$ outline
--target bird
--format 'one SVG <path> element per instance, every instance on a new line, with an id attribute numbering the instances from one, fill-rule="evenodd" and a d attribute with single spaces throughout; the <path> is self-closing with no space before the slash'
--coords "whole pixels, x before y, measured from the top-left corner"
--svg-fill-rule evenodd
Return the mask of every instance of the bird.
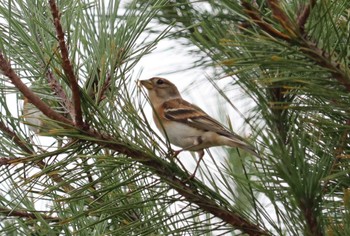
<path id="1" fill-rule="evenodd" d="M 191 177 L 194 177 L 201 161 L 204 155 L 204 149 L 216 146 L 228 146 L 241 149 L 258 157 L 258 155 L 254 147 L 234 132 L 229 130 L 219 122 L 210 116 L 199 107 L 183 99 L 175 84 L 164 78 L 158 77 L 153 77 L 146 80 L 139 80 L 138 84 L 144 86 L 148 91 L 148 97 L 153 109 L 153 119 L 157 127 L 164 137 L 168 139 L 170 143 L 183 149 L 175 152 L 175 157 L 184 150 L 197 152 L 199 156 L 196 167 Z"/>
<path id="2" fill-rule="evenodd" d="M 42 136 L 46 136 L 50 134 L 54 137 L 52 134 L 54 134 L 57 127 L 54 123 L 49 120 L 37 107 L 30 102 L 28 98 L 22 95 L 19 99 L 23 100 L 22 113 L 21 117 L 22 121 L 27 127 L 31 131 L 36 135 Z M 68 116 L 68 114 L 63 107 L 58 97 L 54 95 L 48 94 L 43 93 L 46 91 L 42 88 L 38 87 L 32 84 L 29 88 L 39 96 L 41 96 L 43 101 L 49 105 L 53 110 L 65 116 Z M 57 141 L 57 148 L 62 147 L 63 141 L 63 137 L 55 137 Z M 32 135 L 28 138 L 33 142 L 34 135 Z"/>
<path id="3" fill-rule="evenodd" d="M 23 111 L 22 117 L 24 118 L 25 122 L 28 126 L 28 128 L 36 134 L 39 134 L 43 127 L 44 127 L 44 123 L 43 120 L 45 116 L 41 111 L 32 104 L 29 101 L 27 97 L 24 97 L 23 102 L 23 108 L 22 113 Z"/>

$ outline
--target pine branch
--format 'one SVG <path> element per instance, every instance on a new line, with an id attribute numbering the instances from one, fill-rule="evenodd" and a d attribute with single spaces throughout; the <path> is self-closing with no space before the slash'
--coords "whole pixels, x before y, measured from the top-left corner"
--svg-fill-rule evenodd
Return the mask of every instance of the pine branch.
<path id="1" fill-rule="evenodd" d="M 290 40 L 290 38 L 288 35 L 281 32 L 265 21 L 263 19 L 261 16 L 260 12 L 249 3 L 248 1 L 242 0 L 241 3 L 244 9 L 244 11 L 253 21 L 255 23 L 262 29 L 267 33 L 275 37 L 285 40 Z"/>
<path id="2" fill-rule="evenodd" d="M 16 217 L 32 219 L 36 219 L 41 218 L 48 221 L 53 222 L 60 222 L 61 220 L 60 218 L 56 217 L 54 217 L 42 214 L 43 213 L 39 212 L 34 213 L 22 210 L 7 209 L 7 208 L 0 207 L 0 214 L 4 215 L 8 217 Z M 39 213 L 40 217 L 38 215 Z"/>
<path id="3" fill-rule="evenodd" d="M 284 34 L 278 31 L 272 26 L 266 22 L 261 18 L 261 14 L 258 9 L 252 7 L 252 5 L 246 1 L 243 0 L 241 3 L 247 14 L 253 21 L 256 24 L 265 32 L 277 38 L 285 41 L 292 45 L 292 46 L 296 44 L 299 46 L 299 51 L 306 55 L 318 65 L 325 68 L 329 69 L 329 70 L 333 77 L 349 91 L 350 91 L 350 78 L 347 72 L 347 67 L 334 59 L 329 53 L 322 49 L 317 46 L 317 44 L 309 39 L 305 30 L 303 35 L 294 33 L 298 31 L 295 29 L 291 29 L 292 25 L 287 18 L 287 14 L 284 13 L 281 7 L 278 6 L 278 2 L 274 0 L 269 0 L 271 10 L 274 14 L 274 17 L 278 20 L 280 24 L 290 35 Z M 307 17 L 310 13 L 305 9 L 304 15 L 302 15 L 299 22 L 299 27 L 306 22 Z M 312 0 L 310 3 L 310 10 L 315 4 Z"/>
<path id="4" fill-rule="evenodd" d="M 14 132 L 4 124 L 2 120 L 0 120 L 0 129 L 9 139 L 13 140 L 15 144 L 19 146 L 23 151 L 27 153 L 31 153 L 33 152 L 30 148 L 26 146 L 24 141 L 19 137 L 18 137 L 16 133 Z"/>
<path id="5" fill-rule="evenodd" d="M 300 45 L 300 51 L 304 53 L 304 54 L 308 56 L 318 65 L 325 68 L 329 69 L 330 72 L 335 79 L 346 88 L 347 91 L 350 91 L 350 78 L 347 72 L 346 71 L 347 69 L 341 63 L 334 60 L 330 54 L 324 50 L 318 47 L 317 44 L 309 40 L 303 39 L 303 40 Z"/>
<path id="6" fill-rule="evenodd" d="M 268 5 L 272 11 L 273 17 L 277 19 L 282 27 L 288 32 L 290 38 L 293 38 L 297 36 L 297 32 L 296 34 L 294 27 L 295 28 L 291 21 L 280 5 L 280 2 L 276 0 L 267 0 Z"/>
<path id="7" fill-rule="evenodd" d="M 35 154 L 33 150 L 26 146 L 22 139 L 13 131 L 9 128 L 1 121 L 0 122 L 0 129 L 4 134 L 6 136 L 10 139 L 17 145 L 25 152 L 29 154 L 33 155 Z M 48 175 L 52 180 L 58 184 L 62 184 L 66 192 L 69 192 L 74 190 L 75 188 L 73 187 L 69 184 L 65 183 L 65 180 L 58 174 L 55 173 L 53 174 Z M 49 166 L 49 165 L 42 160 L 38 160 L 40 161 L 36 162 L 37 166 L 42 170 L 43 170 Z M 14 160 L 7 161 L 2 158 L 1 162 L 6 164 L 10 164 L 9 163 Z M 0 60 L 2 55 L 0 53 Z M 2 63 L 0 61 L 0 68 Z M 34 96 L 36 96 L 35 93 Z M 12 74 L 11 72 L 10 75 Z"/>
<path id="8" fill-rule="evenodd" d="M 69 80 L 72 92 L 74 108 L 74 114 L 73 119 L 79 128 L 84 128 L 84 123 L 82 117 L 81 103 L 80 96 L 80 92 L 78 82 L 74 72 L 72 64 L 69 58 L 69 55 L 66 43 L 64 38 L 64 34 L 60 20 L 60 14 L 56 4 L 54 0 L 49 0 L 50 5 L 57 36 L 59 42 L 59 46 L 62 58 L 62 66 L 66 76 Z"/>
<path id="9" fill-rule="evenodd" d="M 212 199 L 205 195 L 199 194 L 197 186 L 201 183 L 194 179 L 188 180 L 189 175 L 185 179 L 189 181 L 184 181 L 178 178 L 170 168 L 146 153 L 129 147 L 125 144 L 116 144 L 113 137 L 98 132 L 98 131 L 90 129 L 86 134 L 89 138 L 94 137 L 101 141 L 95 141 L 95 143 L 99 144 L 125 155 L 146 166 L 153 171 L 161 178 L 180 194 L 190 202 L 200 206 L 203 210 L 208 212 L 221 219 L 228 224 L 230 224 L 234 227 L 249 235 L 255 236 L 256 235 L 272 235 L 268 231 L 244 218 L 230 209 L 224 208 L 225 204 L 221 205 L 214 201 L 215 197 L 215 193 L 207 189 L 209 195 L 213 195 Z"/>

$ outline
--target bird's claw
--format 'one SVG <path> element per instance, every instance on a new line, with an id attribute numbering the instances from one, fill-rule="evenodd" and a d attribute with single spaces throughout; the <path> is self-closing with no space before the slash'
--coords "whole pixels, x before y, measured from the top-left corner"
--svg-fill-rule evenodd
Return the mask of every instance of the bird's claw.
<path id="1" fill-rule="evenodd" d="M 184 183 L 186 183 L 194 179 L 195 177 L 195 173 L 192 173 L 191 175 L 186 178 L 183 182 Z"/>
<path id="2" fill-rule="evenodd" d="M 175 150 L 170 149 L 169 154 L 171 156 L 174 158 L 178 158 L 176 157 L 180 154 L 179 153 L 183 151 L 183 149 L 175 151 Z"/>

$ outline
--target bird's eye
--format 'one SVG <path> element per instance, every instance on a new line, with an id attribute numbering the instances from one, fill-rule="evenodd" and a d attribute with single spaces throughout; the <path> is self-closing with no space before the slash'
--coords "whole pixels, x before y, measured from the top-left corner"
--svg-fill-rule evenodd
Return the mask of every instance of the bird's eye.
<path id="1" fill-rule="evenodd" d="M 164 81 L 160 79 L 159 80 L 158 79 L 156 83 L 159 85 L 164 84 Z"/>

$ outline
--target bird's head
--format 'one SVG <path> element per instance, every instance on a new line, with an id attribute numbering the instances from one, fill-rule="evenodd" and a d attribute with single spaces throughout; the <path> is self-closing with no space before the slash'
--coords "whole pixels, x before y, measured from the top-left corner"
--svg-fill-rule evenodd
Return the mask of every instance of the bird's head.
<path id="1" fill-rule="evenodd" d="M 139 83 L 147 89 L 149 94 L 150 99 L 152 103 L 157 102 L 162 102 L 173 99 L 177 98 L 181 98 L 181 96 L 176 86 L 172 83 L 166 79 L 158 77 L 153 77 L 153 78 L 146 80 L 140 80 Z"/>

